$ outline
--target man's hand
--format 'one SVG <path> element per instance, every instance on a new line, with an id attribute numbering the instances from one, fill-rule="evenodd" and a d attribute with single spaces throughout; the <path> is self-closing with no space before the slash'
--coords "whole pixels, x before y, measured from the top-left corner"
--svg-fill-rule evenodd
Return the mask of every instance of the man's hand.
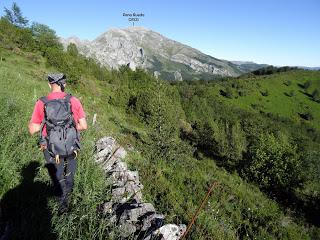
<path id="1" fill-rule="evenodd" d="M 40 131 L 41 125 L 42 124 L 38 124 L 30 122 L 28 126 L 29 132 L 32 136 L 34 134 L 39 131 Z"/>
<path id="2" fill-rule="evenodd" d="M 76 127 L 78 131 L 79 129 L 79 131 L 82 130 L 86 130 L 87 128 L 87 123 L 85 118 L 81 118 L 83 119 L 79 119 Z"/>

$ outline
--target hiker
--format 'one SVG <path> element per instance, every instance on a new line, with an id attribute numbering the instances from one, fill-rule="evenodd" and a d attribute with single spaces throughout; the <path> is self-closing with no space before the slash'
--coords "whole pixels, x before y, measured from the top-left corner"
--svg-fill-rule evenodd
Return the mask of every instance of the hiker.
<path id="1" fill-rule="evenodd" d="M 55 194 L 59 203 L 59 215 L 68 211 L 70 194 L 72 192 L 74 175 L 76 170 L 76 159 L 80 146 L 79 131 L 87 129 L 87 125 L 83 108 L 79 100 L 70 94 L 64 92 L 66 84 L 66 77 L 63 73 L 48 74 L 49 87 L 51 91 L 46 97 L 42 97 L 36 102 L 32 116 L 28 127 L 31 135 L 39 131 L 40 133 L 40 148 L 43 152 L 47 169 L 52 180 Z"/>

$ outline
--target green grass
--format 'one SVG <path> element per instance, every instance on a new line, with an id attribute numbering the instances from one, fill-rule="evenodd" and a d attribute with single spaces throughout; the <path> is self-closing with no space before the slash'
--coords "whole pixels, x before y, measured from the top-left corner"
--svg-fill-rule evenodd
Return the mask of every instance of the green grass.
<path id="1" fill-rule="evenodd" d="M 281 117 L 285 117 L 291 119 L 293 122 L 298 123 L 302 122 L 315 128 L 320 129 L 320 112 L 319 103 L 315 102 L 308 96 L 305 94 L 311 94 L 316 87 L 319 87 L 320 83 L 320 71 L 314 71 L 296 70 L 294 71 L 285 72 L 264 76 L 260 76 L 248 78 L 243 77 L 236 81 L 232 80 L 229 82 L 238 82 L 239 89 L 231 88 L 235 97 L 231 98 L 231 99 L 221 96 L 219 90 L 225 89 L 224 84 L 218 84 L 212 87 L 212 94 L 220 98 L 222 101 L 237 107 L 250 111 L 262 111 L 266 113 L 272 113 Z M 309 121 L 302 120 L 298 113 L 306 113 L 311 112 L 314 119 Z M 308 79 L 312 82 L 311 86 L 306 90 L 299 86 L 304 84 Z M 246 92 L 246 96 L 238 96 L 237 92 L 243 90 Z M 260 93 L 267 91 L 269 96 L 264 96 Z M 288 86 L 286 84 L 287 80 L 292 83 Z M 294 96 L 287 96 L 292 92 Z"/>
<path id="2" fill-rule="evenodd" d="M 10 189 L 14 189 L 18 187 L 22 180 L 21 173 L 22 168 L 35 161 L 39 163 L 41 167 L 36 177 L 36 182 L 40 182 L 50 186 L 50 180 L 47 171 L 44 167 L 44 159 L 42 153 L 38 150 L 37 143 L 38 136 L 30 137 L 27 130 L 27 126 L 30 119 L 34 104 L 39 97 L 47 94 L 49 89 L 43 74 L 53 69 L 47 69 L 42 61 L 39 65 L 35 64 L 23 57 L 7 53 L 5 61 L 0 62 L 1 102 L 1 141 L 0 152 L 1 156 L 0 173 L 0 197 L 2 198 Z M 98 218 L 97 211 L 97 205 L 102 203 L 109 196 L 105 193 L 108 188 L 104 173 L 101 169 L 96 166 L 93 160 L 93 148 L 95 140 L 102 135 L 112 135 L 117 131 L 115 125 L 101 114 L 98 117 L 98 124 L 93 128 L 89 121 L 89 130 L 82 134 L 82 141 L 83 149 L 78 160 L 78 167 L 75 179 L 75 183 L 70 214 L 62 217 L 57 217 L 57 205 L 53 197 L 48 197 L 49 204 L 52 215 L 52 227 L 59 239 L 105 239 L 109 234 L 106 220 Z M 83 94 L 81 89 L 72 88 L 71 92 L 79 97 L 80 95 L 89 119 L 96 112 L 100 113 L 98 102 L 94 100 L 99 97 L 92 94 L 90 98 Z M 41 233 L 41 225 L 30 230 L 34 235 Z M 30 216 L 26 221 L 36 221 L 36 217 L 37 219 L 45 216 Z M 106 105 L 105 110 L 109 110 Z M 110 111 L 110 115 L 115 113 Z M 19 196 L 20 199 L 25 196 Z"/>
<path id="3" fill-rule="evenodd" d="M 143 138 L 151 131 L 132 114 L 128 114 L 124 108 L 109 104 L 110 97 L 116 97 L 114 90 L 118 86 L 84 76 L 80 81 L 79 85 L 68 88 L 71 93 L 79 97 L 84 106 L 89 124 L 89 130 L 82 134 L 83 149 L 78 160 L 78 166 L 70 213 L 62 217 L 57 216 L 57 205 L 53 197 L 48 196 L 48 201 L 52 232 L 60 239 L 117 239 L 116 230 L 97 214 L 97 206 L 110 197 L 109 190 L 103 171 L 96 166 L 92 158 L 94 142 L 100 137 L 107 135 L 113 136 L 123 145 L 128 143 L 133 144 L 136 150 L 129 153 L 127 160 L 132 169 L 138 169 L 143 183 L 145 187 L 143 191 L 145 199 L 155 204 L 157 210 L 165 214 L 168 222 L 187 223 L 199 205 L 212 181 L 217 181 L 220 186 L 213 191 L 208 203 L 197 220 L 188 238 L 193 239 L 238 239 L 240 235 L 245 239 L 259 238 L 272 239 L 309 239 L 307 231 L 309 230 L 280 208 L 276 202 L 270 199 L 255 186 L 244 181 L 235 173 L 228 173 L 224 169 L 217 167 L 213 160 L 204 157 L 200 160 L 194 158 L 190 155 L 180 158 L 173 162 L 161 161 L 153 164 L 140 150 L 144 148 L 133 135 L 137 134 Z M 46 66 L 44 60 L 39 56 L 39 64 L 27 58 L 23 52 L 19 56 L 3 49 L 1 53 L 7 60 L 0 62 L 1 101 L 0 106 L 0 152 L 1 156 L 0 173 L 0 198 L 22 184 L 21 170 L 30 163 L 37 162 L 42 165 L 34 181 L 50 187 L 50 180 L 43 165 L 44 161 L 42 154 L 37 148 L 37 137 L 30 137 L 27 131 L 27 126 L 36 100 L 47 93 L 49 89 L 45 80 L 45 73 L 55 70 Z M 250 94 L 246 97 L 240 97 L 236 100 L 222 99 L 236 105 L 249 109 L 251 104 L 259 97 L 259 93 L 252 87 Z M 93 127 L 91 122 L 94 112 L 98 114 L 98 123 Z M 262 88 L 274 86 L 265 79 L 260 82 Z M 278 92 L 282 101 L 292 101 L 279 93 L 287 88 L 283 86 Z M 272 104 L 266 105 L 271 111 L 275 112 L 276 107 Z M 39 229 L 34 228 L 32 233 L 37 234 L 42 229 L 40 224 Z M 40 216 L 34 215 L 25 221 L 32 221 Z M 212 94 L 218 94 L 219 87 L 212 89 Z M 308 104 L 311 104 L 303 96 L 298 96 Z M 291 111 L 285 111 L 280 114 L 288 115 Z M 270 77 L 270 82 L 277 80 Z M 314 112 L 316 121 L 318 115 Z M 306 79 L 312 78 L 307 74 Z M 312 77 L 316 80 L 318 75 Z M 270 101 L 276 101 L 270 97 Z"/>
<path id="4" fill-rule="evenodd" d="M 210 236 L 214 239 L 238 239 L 241 235 L 245 239 L 250 239 L 254 238 L 263 239 L 308 239 L 307 230 L 295 223 L 293 217 L 284 214 L 276 203 L 269 199 L 254 186 L 245 182 L 235 173 L 231 174 L 224 170 L 216 166 L 215 162 L 208 158 L 197 160 L 193 158 L 187 158 L 178 163 L 171 163 L 159 162 L 156 167 L 149 167 L 148 162 L 140 155 L 134 152 L 129 155 L 129 163 L 131 167 L 139 170 L 140 175 L 143 180 L 145 196 L 148 201 L 152 202 L 165 213 L 169 222 L 182 223 L 188 223 L 206 194 L 209 187 L 213 182 L 217 182 L 218 186 L 213 191 L 206 205 L 202 211 L 192 229 L 189 239 L 211 239 Z"/>

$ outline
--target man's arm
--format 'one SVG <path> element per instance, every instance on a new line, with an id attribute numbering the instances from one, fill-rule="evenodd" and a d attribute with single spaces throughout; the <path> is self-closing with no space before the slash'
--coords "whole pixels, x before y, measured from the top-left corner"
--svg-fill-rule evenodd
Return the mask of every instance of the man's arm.
<path id="1" fill-rule="evenodd" d="M 77 130 L 80 130 L 78 131 L 82 130 L 86 130 L 87 128 L 87 123 L 85 118 L 81 118 L 80 120 L 79 118 L 77 125 L 76 126 Z"/>
<path id="2" fill-rule="evenodd" d="M 29 133 L 32 135 L 41 130 L 41 124 L 44 117 L 44 113 L 43 108 L 44 110 L 44 106 L 42 102 L 43 101 L 38 100 L 35 105 L 34 108 L 31 119 L 28 125 Z"/>
<path id="3" fill-rule="evenodd" d="M 87 125 L 86 119 L 86 115 L 83 108 L 81 103 L 80 100 L 75 97 L 72 97 L 71 100 L 71 105 L 74 118 L 74 119 L 76 122 L 76 127 L 78 131 L 85 130 L 86 130 L 88 126 Z"/>
<path id="4" fill-rule="evenodd" d="M 30 122 L 28 126 L 29 132 L 32 136 L 34 134 L 39 131 L 40 131 L 41 127 L 41 124 L 38 124 Z"/>

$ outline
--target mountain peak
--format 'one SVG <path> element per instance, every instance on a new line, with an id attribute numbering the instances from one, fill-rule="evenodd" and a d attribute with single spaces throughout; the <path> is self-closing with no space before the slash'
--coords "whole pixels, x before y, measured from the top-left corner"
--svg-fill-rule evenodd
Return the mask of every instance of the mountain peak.
<path id="1" fill-rule="evenodd" d="M 84 42 L 76 38 L 66 39 L 61 42 L 66 46 L 70 42 L 76 43 L 81 54 L 97 59 L 101 64 L 111 68 L 118 68 L 122 65 L 128 65 L 131 69 L 141 68 L 145 69 L 164 79 L 173 80 L 193 80 L 200 79 L 209 80 L 219 76 L 237 76 L 242 73 L 236 65 L 227 61 L 214 58 L 188 46 L 167 38 L 160 34 L 144 27 L 140 26 L 132 26 L 123 29 L 117 28 L 111 28 L 91 42 Z"/>
<path id="2" fill-rule="evenodd" d="M 153 31 L 149 29 L 142 26 L 130 26 L 124 29 L 127 29 L 125 30 L 132 31 Z"/>

